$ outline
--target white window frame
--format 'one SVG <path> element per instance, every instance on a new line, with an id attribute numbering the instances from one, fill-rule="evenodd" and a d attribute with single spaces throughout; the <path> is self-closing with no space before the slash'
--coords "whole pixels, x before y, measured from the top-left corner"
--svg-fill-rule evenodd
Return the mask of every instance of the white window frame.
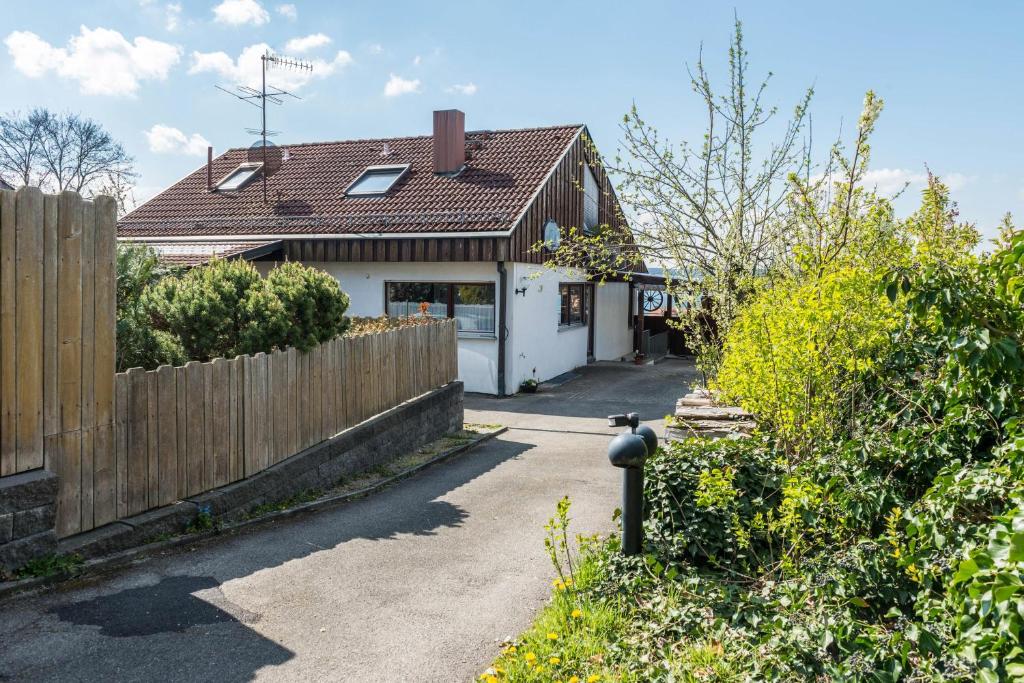
<path id="1" fill-rule="evenodd" d="M 385 194 L 390 191 L 393 186 L 407 174 L 411 164 L 395 164 L 393 165 L 379 165 L 369 166 L 354 180 L 346 187 L 344 192 L 345 196 L 380 196 Z M 399 171 L 392 182 L 388 186 L 382 190 L 362 191 L 352 189 L 369 174 L 384 172 L 387 171 Z"/>
<path id="2" fill-rule="evenodd" d="M 221 192 L 235 192 L 239 191 L 255 178 L 258 173 L 263 169 L 263 162 L 247 162 L 240 165 L 221 178 L 214 186 L 214 191 Z M 239 172 L 245 170 L 250 170 L 249 174 L 242 179 L 234 188 L 225 189 L 221 187 L 227 180 Z"/>

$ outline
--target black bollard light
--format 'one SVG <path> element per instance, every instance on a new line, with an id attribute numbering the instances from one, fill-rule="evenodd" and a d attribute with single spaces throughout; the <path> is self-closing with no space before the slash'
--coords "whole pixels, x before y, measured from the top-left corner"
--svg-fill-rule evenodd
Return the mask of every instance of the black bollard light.
<path id="1" fill-rule="evenodd" d="M 657 436 L 650 427 L 639 425 L 639 415 L 635 413 L 608 416 L 609 427 L 622 426 L 629 426 L 631 430 L 617 435 L 610 443 L 608 449 L 609 458 L 612 464 L 623 469 L 622 528 L 622 552 L 626 555 L 637 555 L 642 551 L 643 539 L 643 468 L 645 460 L 657 448 Z"/>

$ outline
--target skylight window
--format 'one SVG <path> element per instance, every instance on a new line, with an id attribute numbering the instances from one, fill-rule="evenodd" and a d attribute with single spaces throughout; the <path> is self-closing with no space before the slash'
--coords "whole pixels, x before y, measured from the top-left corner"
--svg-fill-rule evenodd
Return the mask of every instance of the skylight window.
<path id="1" fill-rule="evenodd" d="M 216 191 L 235 191 L 239 190 L 259 173 L 262 167 L 262 163 L 248 163 L 241 165 L 220 181 L 216 186 Z"/>
<path id="2" fill-rule="evenodd" d="M 405 175 L 409 167 L 408 163 L 403 165 L 370 166 L 346 189 L 345 194 L 349 196 L 367 196 L 382 195 L 388 192 L 395 183 Z"/>

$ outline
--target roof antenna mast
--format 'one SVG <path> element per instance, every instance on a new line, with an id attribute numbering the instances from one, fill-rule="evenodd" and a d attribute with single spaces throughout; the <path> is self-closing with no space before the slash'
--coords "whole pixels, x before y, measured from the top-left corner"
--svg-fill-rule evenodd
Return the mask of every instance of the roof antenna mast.
<path id="1" fill-rule="evenodd" d="M 267 71 L 271 68 L 278 68 L 312 72 L 314 66 L 308 61 L 277 55 L 268 50 L 261 57 L 262 74 L 260 90 L 244 85 L 237 85 L 232 89 L 216 86 L 219 89 L 243 101 L 255 106 L 261 110 L 261 129 L 247 128 L 245 132 L 260 136 L 259 144 L 262 152 L 262 169 L 263 197 L 265 204 L 268 200 L 267 187 L 268 161 L 267 157 L 268 137 L 277 136 L 281 131 L 267 130 L 267 102 L 279 105 L 283 104 L 285 98 L 302 99 L 296 95 L 274 86 L 267 86 Z"/>

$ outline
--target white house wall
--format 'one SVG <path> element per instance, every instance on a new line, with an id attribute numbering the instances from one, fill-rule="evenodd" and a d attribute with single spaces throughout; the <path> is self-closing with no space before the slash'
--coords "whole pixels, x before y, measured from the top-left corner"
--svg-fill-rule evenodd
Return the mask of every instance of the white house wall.
<path id="1" fill-rule="evenodd" d="M 508 392 L 514 393 L 522 381 L 533 378 L 543 382 L 587 363 L 587 326 L 559 328 L 560 306 L 559 282 L 583 282 L 583 278 L 575 277 L 540 266 L 521 263 L 509 264 L 508 288 L 512 297 L 509 308 L 510 314 L 508 324 L 512 331 L 507 344 L 508 359 L 506 371 Z M 526 294 L 514 295 L 513 290 L 527 288 Z"/>
<path id="2" fill-rule="evenodd" d="M 619 360 L 632 355 L 633 350 L 633 331 L 628 322 L 629 300 L 629 283 L 615 282 L 602 285 L 595 285 L 595 360 Z"/>
<path id="3" fill-rule="evenodd" d="M 436 262 L 372 262 L 362 263 L 340 262 L 303 262 L 307 265 L 324 270 L 337 279 L 342 289 L 350 298 L 349 315 L 361 317 L 377 317 L 385 314 L 385 281 L 423 282 L 455 282 L 496 283 L 498 276 L 495 263 L 479 262 L 440 263 Z M 497 337 L 473 338 L 459 336 L 459 379 L 464 382 L 466 391 L 497 394 Z M 275 264 L 267 262 L 258 262 L 257 267 L 264 275 Z"/>

